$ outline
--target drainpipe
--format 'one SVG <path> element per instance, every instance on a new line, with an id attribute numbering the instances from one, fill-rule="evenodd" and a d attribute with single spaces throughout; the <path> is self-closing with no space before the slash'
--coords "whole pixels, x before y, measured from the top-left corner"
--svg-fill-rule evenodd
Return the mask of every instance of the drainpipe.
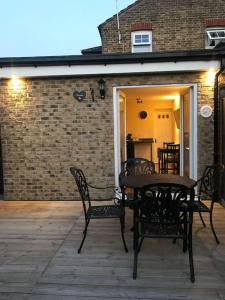
<path id="1" fill-rule="evenodd" d="M 219 97 L 219 77 L 223 72 L 225 69 L 225 58 L 224 58 L 222 59 L 221 60 L 221 65 L 220 70 L 216 73 L 215 77 L 214 88 L 214 164 L 218 165 L 220 162 L 220 152 L 221 148 L 220 145 L 221 133 L 220 122 L 222 122 L 221 117 L 221 105 Z"/>
<path id="2" fill-rule="evenodd" d="M 225 58 L 221 58 L 221 65 L 220 70 L 216 73 L 215 77 L 214 88 L 214 164 L 218 166 L 218 172 L 216 172 L 216 175 L 214 179 L 215 181 L 215 186 L 217 187 L 214 191 L 214 199 L 217 201 L 221 202 L 224 196 L 223 185 L 224 176 L 223 175 L 224 172 L 221 173 L 221 170 L 224 170 L 224 167 L 222 159 L 222 151 L 224 150 L 222 146 L 222 128 L 221 128 L 223 120 L 222 112 L 223 110 L 222 104 L 220 100 L 219 93 L 219 77 L 223 72 L 225 69 Z"/>

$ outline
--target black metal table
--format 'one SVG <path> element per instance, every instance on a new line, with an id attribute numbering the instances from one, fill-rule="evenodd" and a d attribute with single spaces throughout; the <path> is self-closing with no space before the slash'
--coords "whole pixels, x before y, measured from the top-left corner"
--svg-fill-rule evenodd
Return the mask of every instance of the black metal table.
<path id="1" fill-rule="evenodd" d="M 144 187 L 144 186 L 152 184 L 165 183 L 165 184 L 170 183 L 178 184 L 183 185 L 189 188 L 191 188 L 195 186 L 196 185 L 196 181 L 185 176 L 176 175 L 168 174 L 156 174 L 152 175 L 134 175 L 120 178 L 120 186 L 123 187 L 131 188 L 135 189 Z"/>

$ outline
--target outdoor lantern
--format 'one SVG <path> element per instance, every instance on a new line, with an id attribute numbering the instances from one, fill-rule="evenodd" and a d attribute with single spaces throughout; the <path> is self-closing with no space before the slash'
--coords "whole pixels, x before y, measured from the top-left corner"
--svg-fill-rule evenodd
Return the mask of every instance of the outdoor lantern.
<path id="1" fill-rule="evenodd" d="M 99 91 L 101 99 L 105 99 L 105 81 L 102 79 L 101 78 L 98 82 L 99 86 Z"/>

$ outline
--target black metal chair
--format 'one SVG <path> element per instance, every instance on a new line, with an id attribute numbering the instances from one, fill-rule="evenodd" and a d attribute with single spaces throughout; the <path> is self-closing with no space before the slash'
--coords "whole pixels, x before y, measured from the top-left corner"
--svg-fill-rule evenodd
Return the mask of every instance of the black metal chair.
<path id="1" fill-rule="evenodd" d="M 206 167 L 201 178 L 198 182 L 200 183 L 197 196 L 197 201 L 195 201 L 195 206 L 194 211 L 199 213 L 200 218 L 204 227 L 206 227 L 206 225 L 202 216 L 202 213 L 208 213 L 210 218 L 210 224 L 212 232 L 217 243 L 218 244 L 220 243 L 215 231 L 213 224 L 213 210 L 217 195 L 217 190 L 216 188 L 218 180 L 218 176 L 220 171 L 219 167 L 214 165 L 211 165 Z M 206 200 L 210 200 L 210 206 L 208 206 L 203 202 Z"/>
<path id="2" fill-rule="evenodd" d="M 140 175 L 150 175 L 155 174 L 155 166 L 154 162 L 148 160 L 143 158 L 130 158 L 123 162 L 122 163 L 121 168 L 121 172 L 119 175 L 119 183 L 122 194 L 124 199 L 125 194 L 128 201 L 133 200 L 133 192 L 127 191 L 129 192 L 125 193 L 125 189 L 121 184 L 121 178 L 125 176 Z"/>
<path id="3" fill-rule="evenodd" d="M 191 282 L 195 281 L 193 257 L 192 244 L 192 229 L 193 217 L 194 195 L 195 197 L 194 189 L 190 189 L 182 185 L 172 184 L 159 184 L 155 185 L 148 185 L 136 192 L 137 198 L 134 205 L 134 257 L 133 278 L 136 279 L 137 275 L 137 270 L 138 254 L 145 238 L 157 238 L 182 239 L 183 243 L 183 251 L 188 250 L 189 254 L 190 276 Z"/>
<path id="4" fill-rule="evenodd" d="M 155 173 L 155 166 L 154 162 L 148 160 L 143 158 L 131 158 L 121 163 L 121 172 L 119 176 L 139 175 L 150 175 Z"/>
<path id="5" fill-rule="evenodd" d="M 95 187 L 87 183 L 85 176 L 82 170 L 75 167 L 70 167 L 70 171 L 74 178 L 82 201 L 85 219 L 85 228 L 83 232 L 83 238 L 79 247 L 78 253 L 80 253 L 87 234 L 87 230 L 91 219 L 102 219 L 117 218 L 120 220 L 121 230 L 121 234 L 124 247 L 126 252 L 128 252 L 124 236 L 124 222 L 125 212 L 124 208 L 121 204 L 121 201 L 115 197 L 114 198 L 110 198 L 110 200 L 114 201 L 113 204 L 107 205 L 102 205 L 94 206 L 92 205 L 89 193 L 89 187 L 97 189 L 106 189 L 99 187 Z M 109 199 L 105 199 L 108 201 Z M 103 201 L 103 199 L 100 200 Z"/>

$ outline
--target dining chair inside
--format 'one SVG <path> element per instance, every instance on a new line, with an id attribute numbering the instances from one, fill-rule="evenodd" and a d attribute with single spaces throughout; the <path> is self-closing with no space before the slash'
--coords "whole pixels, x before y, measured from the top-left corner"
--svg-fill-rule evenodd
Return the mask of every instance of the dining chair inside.
<path id="1" fill-rule="evenodd" d="M 90 197 L 89 191 L 89 187 L 97 189 L 105 189 L 105 187 L 95 187 L 88 184 L 84 174 L 81 169 L 74 167 L 70 167 L 70 171 L 74 178 L 82 201 L 85 220 L 85 227 L 83 232 L 83 236 L 82 240 L 78 249 L 78 253 L 80 253 L 84 243 L 86 237 L 89 224 L 92 219 L 105 219 L 116 218 L 120 220 L 121 236 L 125 251 L 128 252 L 124 236 L 124 226 L 125 210 L 123 206 L 121 205 L 121 201 L 115 197 L 110 198 L 112 204 L 93 205 L 92 202 L 93 201 Z M 94 201 L 98 201 L 96 198 Z M 105 199 L 100 199 L 102 201 Z M 110 199 L 106 199 L 108 201 Z"/>
<path id="2" fill-rule="evenodd" d="M 172 145 L 176 143 L 172 142 L 163 142 L 163 148 L 166 149 L 167 149 L 168 145 Z"/>
<path id="3" fill-rule="evenodd" d="M 153 185 L 149 185 L 144 187 L 138 191 L 138 198 L 135 202 L 134 207 L 134 255 L 133 278 L 137 279 L 137 274 L 138 256 L 142 246 L 143 241 L 147 238 L 167 238 L 172 240 L 177 239 L 181 239 L 183 243 L 183 252 L 188 251 L 189 257 L 190 279 L 193 283 L 195 280 L 192 244 L 192 230 L 193 216 L 194 194 L 194 188 L 188 188 L 182 185 L 172 184 L 155 184 Z"/>
<path id="4" fill-rule="evenodd" d="M 168 143 L 164 143 L 164 147 L 161 149 L 160 147 L 158 150 L 158 157 L 159 173 L 164 174 L 174 174 L 179 175 L 180 171 L 180 144 Z"/>

